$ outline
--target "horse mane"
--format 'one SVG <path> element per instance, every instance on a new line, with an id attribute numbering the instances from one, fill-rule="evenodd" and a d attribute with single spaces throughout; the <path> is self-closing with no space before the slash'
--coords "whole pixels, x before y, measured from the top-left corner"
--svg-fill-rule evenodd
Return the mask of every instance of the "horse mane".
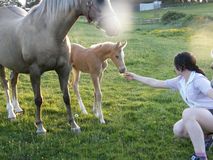
<path id="1" fill-rule="evenodd" d="M 61 13 L 66 14 L 68 14 L 73 7 L 77 7 L 79 4 L 78 0 L 41 0 L 40 3 L 33 7 L 29 12 L 29 14 L 33 15 L 36 18 L 34 19 L 38 19 L 43 15 L 45 15 L 48 20 L 50 21 L 54 20 L 58 18 L 57 15 L 58 17 Z"/>
<path id="2" fill-rule="evenodd" d="M 112 42 L 103 42 L 105 43 L 100 43 L 91 45 L 90 48 L 94 49 L 98 49 L 109 46 L 113 46 L 116 44 Z"/>

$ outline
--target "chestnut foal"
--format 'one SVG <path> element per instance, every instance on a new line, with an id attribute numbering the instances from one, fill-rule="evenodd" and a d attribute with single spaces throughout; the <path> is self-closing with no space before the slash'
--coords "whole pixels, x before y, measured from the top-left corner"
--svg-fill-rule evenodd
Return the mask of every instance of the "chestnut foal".
<path id="1" fill-rule="evenodd" d="M 97 44 L 92 46 L 88 48 L 86 48 L 78 44 L 72 44 L 71 47 L 71 53 L 70 62 L 72 66 L 72 83 L 74 91 L 77 96 L 78 102 L 83 113 L 87 115 L 87 112 L 80 95 L 78 87 L 78 83 L 80 79 L 80 74 L 81 72 L 88 73 L 90 74 L 93 82 L 94 88 L 94 98 L 93 111 L 96 116 L 100 119 L 100 123 L 105 123 L 105 122 L 102 111 L 102 96 L 100 82 L 102 78 L 103 72 L 106 69 L 107 65 L 107 59 L 111 59 L 116 66 L 119 70 L 120 73 L 124 73 L 126 70 L 126 68 L 124 60 L 124 53 L 123 49 L 127 46 L 127 42 L 122 43 L 120 42 L 115 43 L 109 42 L 105 42 L 103 43 Z"/>

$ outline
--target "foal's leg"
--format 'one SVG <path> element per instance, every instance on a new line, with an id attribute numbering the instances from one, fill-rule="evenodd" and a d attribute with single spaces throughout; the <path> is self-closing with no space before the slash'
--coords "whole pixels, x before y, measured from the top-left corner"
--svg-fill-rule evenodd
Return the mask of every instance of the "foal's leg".
<path id="1" fill-rule="evenodd" d="M 13 71 L 12 71 L 10 76 L 11 80 L 12 94 L 12 103 L 14 107 L 14 111 L 17 113 L 22 113 L 23 111 L 19 104 L 17 96 L 17 87 L 16 87 L 17 85 L 18 73 L 17 73 Z"/>
<path id="2" fill-rule="evenodd" d="M 78 85 L 80 78 L 80 71 L 73 68 L 72 69 L 72 83 L 74 91 L 77 97 L 80 108 L 82 110 L 83 114 L 88 114 L 81 98 L 79 91 Z"/>
<path id="3" fill-rule="evenodd" d="M 46 129 L 43 126 L 43 124 L 41 118 L 41 112 L 42 98 L 40 88 L 41 73 L 39 67 L 37 65 L 33 65 L 35 66 L 31 67 L 30 74 L 31 84 L 33 89 L 34 95 L 34 99 L 36 106 L 36 123 L 35 121 L 37 128 L 37 129 L 36 133 L 41 134 L 42 134 L 46 133 Z"/>
<path id="4" fill-rule="evenodd" d="M 102 77 L 103 79 L 103 74 L 106 69 L 108 65 L 107 60 L 102 63 L 102 68 L 99 75 L 99 84 L 101 87 Z M 95 113 L 98 118 L 97 108 L 96 99 L 95 93 L 94 92 L 95 101 L 94 99 L 93 109 L 93 113 Z"/>
<path id="5" fill-rule="evenodd" d="M 57 70 L 56 71 L 58 75 L 60 84 L 60 87 L 62 91 L 63 95 L 63 99 L 66 106 L 68 116 L 68 120 L 71 126 L 71 130 L 75 132 L 80 132 L 80 128 L 76 123 L 73 117 L 71 110 L 70 101 L 70 97 L 68 89 L 68 83 L 69 79 L 70 67 L 66 66 L 64 66 L 64 67 Z"/>
<path id="6" fill-rule="evenodd" d="M 14 108 L 11 102 L 9 92 L 8 81 L 6 79 L 5 71 L 3 66 L 0 65 L 0 74 L 2 85 L 4 89 L 6 97 L 7 105 L 8 119 L 12 119 L 11 120 L 16 118 L 16 116 L 14 112 Z"/>
<path id="7" fill-rule="evenodd" d="M 96 116 L 100 119 L 100 123 L 105 123 L 104 117 L 102 111 L 102 96 L 99 80 L 99 76 L 93 74 L 92 76 L 91 74 L 92 78 L 92 79 L 95 91 L 94 96 L 95 94 L 95 105 L 97 106 L 96 111 Z"/>

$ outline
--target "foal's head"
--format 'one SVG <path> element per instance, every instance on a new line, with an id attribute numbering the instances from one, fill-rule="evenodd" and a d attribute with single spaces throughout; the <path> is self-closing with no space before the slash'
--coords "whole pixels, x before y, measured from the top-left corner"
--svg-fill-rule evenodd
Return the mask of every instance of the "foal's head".
<path id="1" fill-rule="evenodd" d="M 123 42 L 118 42 L 113 46 L 110 56 L 110 58 L 119 70 L 120 73 L 125 73 L 127 69 L 126 68 L 124 58 L 124 51 L 123 51 L 127 44 L 127 42 L 121 43 Z"/>

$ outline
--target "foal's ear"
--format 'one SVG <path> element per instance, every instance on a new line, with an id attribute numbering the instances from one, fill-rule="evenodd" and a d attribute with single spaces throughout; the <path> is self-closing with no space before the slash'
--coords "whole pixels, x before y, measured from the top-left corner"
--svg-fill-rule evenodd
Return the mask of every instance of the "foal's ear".
<path id="1" fill-rule="evenodd" d="M 121 42 L 117 42 L 115 46 L 115 48 L 120 48 L 121 44 L 122 46 Z"/>
<path id="2" fill-rule="evenodd" d="M 127 41 L 123 42 L 118 42 L 117 41 L 116 48 L 125 48 L 127 44 Z"/>
<path id="3" fill-rule="evenodd" d="M 121 48 L 125 48 L 127 44 L 127 41 L 126 41 L 122 43 L 121 44 Z"/>

